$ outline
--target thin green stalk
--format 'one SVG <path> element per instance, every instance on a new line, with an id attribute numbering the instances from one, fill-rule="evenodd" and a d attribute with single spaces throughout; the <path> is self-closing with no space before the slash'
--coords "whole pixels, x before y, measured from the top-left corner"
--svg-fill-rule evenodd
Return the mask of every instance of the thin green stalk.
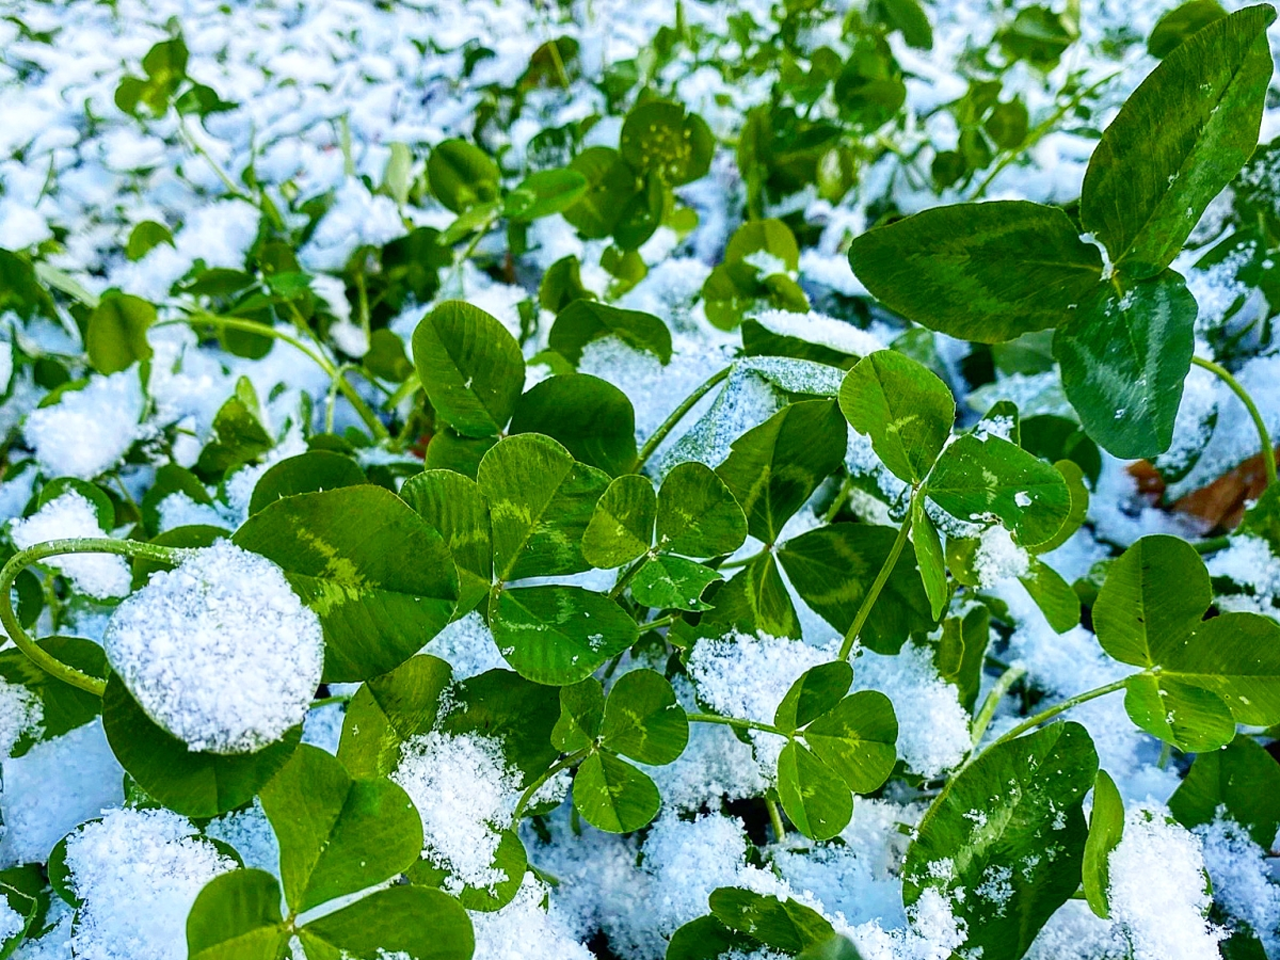
<path id="1" fill-rule="evenodd" d="M 647 440 L 641 449 L 631 472 L 639 473 L 652 455 L 675 427 L 700 399 L 718 384 L 728 377 L 733 368 L 731 365 L 720 370 L 693 391 L 668 417 Z"/>
<path id="2" fill-rule="evenodd" d="M 42 648 L 26 633 L 17 617 L 12 604 L 11 591 L 17 576 L 29 565 L 58 555 L 94 553 L 111 554 L 134 558 L 139 557 L 169 563 L 176 563 L 186 554 L 187 550 L 138 541 L 103 538 L 69 538 L 40 543 L 18 552 L 0 570 L 0 623 L 14 644 L 35 664 L 51 676 L 100 697 L 105 689 L 105 681 L 86 674 L 54 657 Z"/>
<path id="3" fill-rule="evenodd" d="M 646 552 L 621 574 L 608 596 L 611 600 L 617 600 L 642 567 L 650 558 L 651 554 Z"/>
<path id="4" fill-rule="evenodd" d="M 352 699 L 352 695 L 348 694 L 333 695 L 313 700 L 309 709 L 314 710 L 328 705 L 348 703 Z"/>
<path id="5" fill-rule="evenodd" d="M 524 812 L 535 793 L 549 780 L 558 773 L 586 759 L 593 751 L 595 747 L 588 747 L 562 758 L 550 767 L 529 785 L 521 796 L 513 812 L 512 821 L 518 824 Z"/>
<path id="6" fill-rule="evenodd" d="M 385 440 L 390 436 L 385 426 L 351 383 L 340 372 L 340 368 L 326 357 L 292 335 L 256 321 L 216 315 L 201 311 L 181 319 L 162 321 L 154 326 L 162 326 L 181 323 L 191 326 L 205 325 L 238 330 L 277 339 L 293 347 L 313 361 L 332 379 L 338 390 L 349 402 L 377 440 Z"/>
<path id="7" fill-rule="evenodd" d="M 1070 698 L 1029 718 L 1008 731 L 992 743 L 993 746 L 1012 740 L 1036 727 L 1040 724 L 1078 705 L 1125 688 L 1130 678 L 1126 678 L 1114 682 L 1085 692 Z"/>
<path id="8" fill-rule="evenodd" d="M 1224 535 L 1197 542 L 1192 544 L 1198 553 L 1204 554 L 1216 552 L 1230 546 L 1230 538 Z"/>
<path id="9" fill-rule="evenodd" d="M 37 278 L 49 286 L 61 291 L 79 301 L 91 309 L 97 308 L 101 299 L 86 288 L 66 272 L 45 262 L 41 262 L 33 265 Z"/>
<path id="10" fill-rule="evenodd" d="M 1010 667 L 998 678 L 974 719 L 972 726 L 972 744 L 976 748 L 986 731 L 1000 702 L 1012 686 L 1026 674 L 1026 669 L 1021 665 L 1015 665 Z"/>
<path id="11" fill-rule="evenodd" d="M 854 620 L 846 634 L 838 658 L 844 660 L 848 658 L 859 635 L 872 609 L 900 556 L 907 541 L 911 526 L 911 513 L 908 511 L 888 556 L 863 599 Z"/>
<path id="12" fill-rule="evenodd" d="M 757 559 L 771 551 L 767 547 L 755 553 L 737 560 L 728 561 L 719 565 L 716 569 L 721 571 L 740 568 L 748 565 Z"/>
<path id="13" fill-rule="evenodd" d="M 1275 448 L 1265 422 L 1252 398 L 1230 372 L 1217 363 L 1193 355 L 1192 363 L 1209 371 L 1223 381 L 1241 401 L 1249 412 L 1259 436 L 1268 486 L 1274 486 L 1278 484 Z"/>
<path id="14" fill-rule="evenodd" d="M 641 623 L 638 625 L 645 630 L 652 630 L 670 626 L 680 619 L 680 614 L 669 614 L 659 618 L 656 618 L 652 621 Z"/>
<path id="15" fill-rule="evenodd" d="M 412 372 L 383 405 L 383 409 L 390 411 L 394 409 L 405 399 L 421 388 L 421 382 L 416 372 Z"/>
<path id="16" fill-rule="evenodd" d="M 1024 141 L 1015 148 L 1008 151 L 977 187 L 970 199 L 975 200 L 982 198 L 986 190 L 994 180 L 1014 159 L 1039 142 L 1065 115 L 1067 111 L 1075 107 L 1087 96 L 1099 89 L 1119 75 L 1119 70 L 1103 78 L 1081 91 L 1061 106 L 1049 117 L 1030 131 Z"/>
<path id="17" fill-rule="evenodd" d="M 204 160 L 223 184 L 229 195 L 254 205 L 254 198 L 247 194 L 235 183 L 221 166 L 196 139 L 191 133 L 187 125 L 183 114 L 171 102 L 171 107 L 177 116 L 179 130 L 182 138 L 193 152 Z"/>
<path id="18" fill-rule="evenodd" d="M 787 737 L 787 733 L 775 726 L 761 722 L 737 718 L 721 716 L 716 714 L 688 713 L 686 719 L 690 722 L 713 723 L 745 729 L 759 730 L 780 736 Z"/>
<path id="19" fill-rule="evenodd" d="M 777 802 L 770 797 L 766 796 L 765 801 L 771 823 L 775 836 L 775 841 L 780 842 L 785 838 L 786 834 L 785 824 L 782 819 L 781 811 Z"/>

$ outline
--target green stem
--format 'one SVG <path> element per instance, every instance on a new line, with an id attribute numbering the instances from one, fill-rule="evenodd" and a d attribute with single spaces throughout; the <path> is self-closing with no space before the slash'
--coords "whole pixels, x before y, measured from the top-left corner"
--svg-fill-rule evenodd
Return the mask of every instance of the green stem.
<path id="1" fill-rule="evenodd" d="M 789 736 L 786 732 L 772 725 L 756 721 L 722 716 L 716 714 L 694 713 L 688 713 L 686 719 L 690 722 L 712 723 L 736 727 L 742 729 L 749 729 L 762 731 L 785 737 Z"/>
<path id="2" fill-rule="evenodd" d="M 1216 552 L 1230 546 L 1230 538 L 1224 535 L 1197 542 L 1192 544 L 1198 553 L 1204 554 Z"/>
<path id="3" fill-rule="evenodd" d="M 97 308 L 101 299 L 86 288 L 66 272 L 47 263 L 42 262 L 35 264 L 34 268 L 37 278 L 49 286 L 61 291 L 79 301 L 91 309 Z"/>
<path id="4" fill-rule="evenodd" d="M 254 198 L 247 194 L 235 183 L 221 166 L 196 139 L 191 133 L 181 112 L 171 101 L 170 105 L 177 117 L 179 129 L 182 138 L 193 152 L 204 160 L 223 184 L 229 195 L 254 205 Z"/>
<path id="5" fill-rule="evenodd" d="M 1065 116 L 1066 112 L 1076 106 L 1087 96 L 1099 89 L 1119 75 L 1118 71 L 1103 78 L 1081 91 L 1061 106 L 1049 117 L 1029 132 L 1025 140 L 1015 148 L 1007 152 L 1004 156 L 977 187 L 970 199 L 975 200 L 982 198 L 986 190 L 998 175 L 1018 156 L 1037 143 Z"/>
<path id="6" fill-rule="evenodd" d="M 693 391 L 667 418 L 647 440 L 640 451 L 631 472 L 639 473 L 667 436 L 697 402 L 719 383 L 728 377 L 734 366 L 730 365 L 720 370 Z"/>
<path id="7" fill-rule="evenodd" d="M 326 706 L 336 704 L 343 704 L 347 703 L 352 699 L 352 695 L 346 694 L 340 695 L 333 695 L 313 700 L 309 709 L 317 709 Z"/>
<path id="8" fill-rule="evenodd" d="M 900 556 L 907 541 L 911 526 L 911 513 L 909 510 L 887 557 L 871 586 L 864 597 L 853 622 L 846 634 L 838 658 L 844 660 L 848 658 L 861 631 L 872 609 Z"/>
<path id="9" fill-rule="evenodd" d="M 770 797 L 766 796 L 765 801 L 771 823 L 775 836 L 775 842 L 781 842 L 787 834 L 778 803 Z"/>
<path id="10" fill-rule="evenodd" d="M 54 678 L 100 697 L 105 689 L 105 681 L 89 675 L 55 658 L 36 643 L 22 627 L 12 605 L 11 591 L 17 576 L 29 565 L 58 555 L 97 553 L 156 560 L 166 563 L 176 563 L 186 555 L 187 550 L 138 541 L 103 538 L 70 538 L 39 543 L 18 552 L 0 570 L 0 623 L 14 643 L 32 662 Z"/>
<path id="11" fill-rule="evenodd" d="M 662 617 L 656 618 L 652 621 L 640 623 L 639 626 L 644 630 L 652 630 L 669 626 L 673 624 L 680 619 L 680 614 L 669 614 Z"/>
<path id="12" fill-rule="evenodd" d="M 972 744 L 976 748 L 986 731 L 1000 702 L 1012 686 L 1026 674 L 1026 669 L 1021 665 L 1015 665 L 1008 668 L 996 681 L 975 718 L 972 727 Z"/>
<path id="13" fill-rule="evenodd" d="M 650 558 L 651 554 L 646 552 L 621 574 L 608 596 L 612 601 L 618 599 L 628 585 L 637 574 L 641 568 Z"/>
<path id="14" fill-rule="evenodd" d="M 1040 724 L 1078 705 L 1125 688 L 1130 678 L 1127 677 L 1112 683 L 1085 692 L 1070 698 L 1029 718 L 1008 731 L 992 743 L 993 746 L 1012 740 L 1034 728 Z"/>
<path id="15" fill-rule="evenodd" d="M 518 824 L 524 812 L 535 793 L 549 780 L 558 773 L 584 760 L 594 751 L 595 747 L 588 747 L 562 758 L 550 767 L 529 785 L 520 798 L 513 812 L 512 822 Z"/>
<path id="16" fill-rule="evenodd" d="M 1223 381 L 1241 401 L 1249 412 L 1259 436 L 1268 486 L 1274 486 L 1278 484 L 1275 448 L 1265 422 L 1252 398 L 1231 373 L 1217 363 L 1193 355 L 1192 363 L 1209 371 Z"/>
<path id="17" fill-rule="evenodd" d="M 748 565 L 757 559 L 769 552 L 769 548 L 766 547 L 755 553 L 743 558 L 736 560 L 728 561 L 719 565 L 716 569 L 721 570 L 737 569 Z"/>
<path id="18" fill-rule="evenodd" d="M 385 426 L 335 364 L 326 357 L 292 335 L 265 324 L 250 320 L 221 316 L 201 311 L 181 319 L 162 321 L 155 327 L 177 324 L 192 326 L 205 325 L 242 331 L 276 339 L 293 347 L 317 364 L 333 381 L 338 390 L 349 402 L 377 440 L 385 440 L 390 436 Z"/>
<path id="19" fill-rule="evenodd" d="M 422 386 L 417 373 L 413 371 L 383 405 L 383 409 L 390 411 L 395 409 L 404 399 L 410 396 Z"/>

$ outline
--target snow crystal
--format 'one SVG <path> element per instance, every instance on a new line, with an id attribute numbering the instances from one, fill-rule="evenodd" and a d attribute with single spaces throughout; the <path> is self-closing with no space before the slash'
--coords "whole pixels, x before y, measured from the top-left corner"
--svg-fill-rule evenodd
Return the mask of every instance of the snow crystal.
<path id="1" fill-rule="evenodd" d="M 844 353 L 861 357 L 885 348 L 887 344 L 879 337 L 848 322 L 836 319 L 817 312 L 799 313 L 777 310 L 771 310 L 755 314 L 753 318 L 771 332 L 783 336 L 796 337 Z"/>
<path id="2" fill-rule="evenodd" d="M 338 188 L 332 205 L 321 220 L 306 245 L 300 252 L 299 259 L 305 268 L 315 271 L 340 271 L 360 246 L 382 246 L 407 232 L 393 200 L 384 196 L 374 196 L 358 178 L 349 178 Z"/>
<path id="3" fill-rule="evenodd" d="M 1129 960 L 1129 948 L 1120 926 L 1093 913 L 1085 901 L 1072 899 L 1063 904 L 1049 919 L 1039 933 L 1027 953 L 1026 960 Z"/>
<path id="4" fill-rule="evenodd" d="M 259 801 L 255 799 L 252 805 L 243 809 L 230 812 L 209 822 L 204 829 L 205 835 L 229 844 L 240 856 L 246 867 L 264 870 L 278 876 L 280 871 L 278 842 L 273 829 Z"/>
<path id="5" fill-rule="evenodd" d="M 1204 857 L 1197 837 L 1171 820 L 1161 806 L 1137 805 L 1127 811 L 1122 839 L 1110 855 L 1108 897 L 1112 918 L 1126 930 L 1135 960 L 1216 960 L 1225 932 L 1207 923 L 1206 916 L 1210 903 Z"/>
<path id="6" fill-rule="evenodd" d="M 1010 533 L 1003 525 L 996 524 L 983 531 L 974 559 L 974 569 L 983 588 L 990 588 L 1003 579 L 1023 577 L 1030 571 L 1030 558 L 1026 551 L 1014 542 Z"/>
<path id="7" fill-rule="evenodd" d="M 423 651 L 447 661 L 451 665 L 453 678 L 458 682 L 493 669 L 510 670 L 509 666 L 500 654 L 491 632 L 482 615 L 477 611 L 473 611 L 450 623 L 431 640 Z"/>
<path id="8" fill-rule="evenodd" d="M 0 866 L 46 860 L 54 845 L 74 827 L 123 800 L 123 771 L 109 748 L 100 721 L 96 719 L 59 737 L 36 744 L 20 758 L 4 760 L 0 806 L 4 814 L 4 831 L 0 846 Z"/>
<path id="9" fill-rule="evenodd" d="M 1269 607 L 1280 597 L 1280 559 L 1276 558 L 1266 540 L 1253 536 L 1241 535 L 1233 537 L 1227 549 L 1219 551 L 1207 558 L 1206 565 L 1211 576 L 1225 578 L 1251 591 L 1254 597 Z M 1220 601 L 1228 601 L 1236 598 L 1220 597 Z"/>
<path id="10" fill-rule="evenodd" d="M 82 902 L 72 937 L 73 953 L 83 960 L 173 960 L 186 954 L 186 919 L 195 898 L 207 882 L 237 865 L 199 837 L 195 828 L 187 819 L 165 809 L 119 809 L 107 814 L 101 821 L 88 824 L 69 837 L 65 853 L 74 891 Z"/>
<path id="11" fill-rule="evenodd" d="M 180 527 L 194 525 L 206 525 L 226 528 L 229 524 L 225 515 L 215 504 L 196 502 L 187 492 L 177 491 L 165 497 L 158 505 L 159 529 L 161 533 Z"/>
<path id="12" fill-rule="evenodd" d="M 507 879 L 505 872 L 491 866 L 500 842 L 499 832 L 511 827 L 513 810 L 520 794 L 519 774 L 508 767 L 498 741 L 475 733 L 452 735 L 435 730 L 404 742 L 399 765 L 392 777 L 412 799 L 422 819 L 424 835 L 423 856 L 450 873 L 446 888 L 456 892 L 464 886 L 489 888 Z"/>
<path id="13" fill-rule="evenodd" d="M 38 731 L 41 726 L 43 718 L 43 701 L 22 685 L 0 680 L 0 756 L 7 757 L 18 739 L 27 731 Z M 5 938 L 0 936 L 0 942 Z"/>
<path id="14" fill-rule="evenodd" d="M 695 682 L 700 699 L 725 716 L 771 723 L 778 706 L 794 681 L 810 668 L 835 658 L 835 649 L 814 647 L 798 640 L 772 637 L 762 633 L 755 636 L 732 632 L 721 639 L 700 639 L 689 656 L 688 669 Z M 757 757 L 766 776 L 772 777 L 784 742 L 782 738 L 768 732 L 750 731 Z"/>
<path id="15" fill-rule="evenodd" d="M 1267 955 L 1274 956 L 1280 953 L 1280 886 L 1271 875 L 1265 851 L 1235 821 L 1220 819 L 1212 823 L 1196 827 L 1194 832 L 1201 840 L 1204 860 L 1212 885 L 1214 902 L 1235 920 L 1243 924 L 1260 940 Z"/>
<path id="16" fill-rule="evenodd" d="M 256 750 L 276 740 L 305 717 L 321 675 L 324 645 L 318 616 L 303 605 L 276 564 L 223 540 L 210 547 L 189 552 L 176 569 L 154 573 L 146 586 L 123 602 L 112 616 L 104 638 L 108 658 L 140 705 L 155 721 L 196 750 L 228 754 Z"/>
<path id="17" fill-rule="evenodd" d="M 23 432 L 27 444 L 31 446 L 43 473 L 50 478 L 65 476 L 88 480 L 115 466 L 142 433 L 139 422 L 145 404 L 137 371 L 132 368 L 106 376 L 92 375 L 84 389 L 64 392 L 54 404 L 34 410 L 28 415 Z"/>
<path id="18" fill-rule="evenodd" d="M 4 942 L 21 932 L 27 922 L 24 917 L 11 908 L 7 900 L 0 898 L 0 942 Z"/>
<path id="19" fill-rule="evenodd" d="M 79 492 L 71 489 L 44 504 L 30 517 L 14 521 L 11 528 L 11 536 L 15 544 L 22 549 L 50 540 L 73 538 L 101 538 L 108 535 L 101 527 L 95 507 Z M 127 595 L 131 586 L 131 573 L 126 560 L 122 556 L 106 554 L 66 554 L 41 561 L 70 578 L 78 590 L 98 599 Z"/>
<path id="20" fill-rule="evenodd" d="M 12 956 L 12 960 L 68 960 L 72 955 L 71 939 L 74 910 L 58 896 L 52 896 L 45 917 L 45 925 L 47 932 L 35 939 L 24 940 Z"/>
<path id="21" fill-rule="evenodd" d="M 898 724 L 897 752 L 910 769 L 930 779 L 940 776 L 960 763 L 968 753 L 971 746 L 968 715 L 960 703 L 956 687 L 942 680 L 934 667 L 931 649 L 908 642 L 896 656 L 884 656 L 862 649 L 854 660 L 854 688 L 879 690 L 893 702 Z"/>
<path id="22" fill-rule="evenodd" d="M 547 888 L 531 874 L 527 874 L 514 899 L 501 910 L 489 913 L 473 912 L 472 919 L 475 935 L 475 957 L 479 960 L 593 960 L 593 954 L 576 938 L 567 921 L 554 907 L 545 910 L 542 904 L 547 896 Z"/>

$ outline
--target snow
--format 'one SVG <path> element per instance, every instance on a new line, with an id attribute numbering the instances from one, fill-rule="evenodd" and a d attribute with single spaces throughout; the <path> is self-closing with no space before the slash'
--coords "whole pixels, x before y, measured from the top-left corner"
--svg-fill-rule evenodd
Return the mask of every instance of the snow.
<path id="1" fill-rule="evenodd" d="M 3 777 L 0 804 L 4 812 L 4 832 L 0 844 L 0 864 L 9 865 L 46 860 L 54 845 L 71 829 L 109 807 L 119 804 L 123 798 L 123 771 L 109 749 L 100 721 L 96 719 L 59 737 L 36 744 L 20 758 L 3 760 Z"/>
<path id="2" fill-rule="evenodd" d="M 859 357 L 884 349 L 888 345 L 882 338 L 849 323 L 812 311 L 805 313 L 771 310 L 756 314 L 752 317 L 768 330 L 782 336 L 796 337 L 837 351 Z"/>
<path id="3" fill-rule="evenodd" d="M 1204 857 L 1197 837 L 1171 820 L 1160 806 L 1138 805 L 1127 809 L 1122 840 L 1110 854 L 1108 900 L 1112 919 L 1121 926 L 1129 940 L 1134 960 L 1215 960 L 1226 932 L 1205 920 L 1210 903 Z"/>
<path id="4" fill-rule="evenodd" d="M 491 631 L 480 612 L 473 611 L 450 623 L 433 638 L 423 651 L 447 661 L 451 665 L 453 678 L 458 682 L 493 669 L 510 670 L 509 666 L 499 652 Z"/>
<path id="5" fill-rule="evenodd" d="M 564 918 L 554 908 L 548 912 L 542 904 L 548 893 L 546 886 L 528 873 L 515 898 L 501 910 L 493 913 L 471 913 L 476 943 L 475 960 L 592 960 L 594 954 L 579 942 Z"/>
<path id="6" fill-rule="evenodd" d="M 974 570 L 982 587 L 987 588 L 993 587 L 1001 580 L 1026 576 L 1030 569 L 1030 558 L 1026 551 L 1014 542 L 1010 533 L 1002 525 L 996 524 L 983 531 L 974 559 Z"/>
<path id="7" fill-rule="evenodd" d="M 1198 827 L 1193 831 L 1200 838 L 1206 868 L 1212 884 L 1214 902 L 1234 920 L 1258 938 L 1269 957 L 1280 951 L 1280 884 L 1272 874 L 1266 852 L 1254 842 L 1243 828 L 1230 819 L 1220 819 Z"/>
<path id="8" fill-rule="evenodd" d="M 752 636 L 734 632 L 720 639 L 700 639 L 689 656 L 688 670 L 695 683 L 699 699 L 722 715 L 771 723 L 777 708 L 791 685 L 809 668 L 834 659 L 836 650 L 810 646 L 802 641 L 772 637 L 762 633 Z M 763 774 L 771 779 L 775 774 L 778 756 L 784 744 L 783 738 L 767 732 L 748 730 Z"/>
<path id="9" fill-rule="evenodd" d="M 237 865 L 199 837 L 194 826 L 183 817 L 164 809 L 118 809 L 107 814 L 102 820 L 86 825 L 67 840 L 66 861 L 75 895 L 83 901 L 71 938 L 73 953 L 84 960 L 173 960 L 186 955 L 186 917 L 198 893 L 208 881 Z"/>
<path id="10" fill-rule="evenodd" d="M 93 375 L 83 389 L 67 391 L 52 405 L 34 410 L 27 417 L 23 432 L 27 444 L 31 446 L 42 471 L 49 478 L 65 476 L 88 480 L 117 465 L 133 443 L 144 434 L 139 422 L 144 407 L 144 400 L 136 369 L 128 369 L 107 376 Z"/>
<path id="11" fill-rule="evenodd" d="M 138 703 L 155 721 L 196 750 L 227 754 L 256 750 L 278 739 L 304 718 L 320 678 L 323 661 L 323 640 L 318 616 L 302 604 L 275 563 L 220 540 L 211 547 L 189 552 L 174 570 L 154 573 L 147 585 L 122 603 L 112 616 L 104 638 L 108 659 Z"/>
<path id="12" fill-rule="evenodd" d="M 204 828 L 204 835 L 226 843 L 236 850 L 247 868 L 265 870 L 279 877 L 280 869 L 280 855 L 278 842 L 274 832 L 259 802 L 255 799 L 252 805 L 226 814 L 209 822 Z"/>
<path id="13" fill-rule="evenodd" d="M 41 731 L 43 716 L 43 702 L 32 692 L 22 685 L 0 680 L 0 756 L 8 757 L 14 745 L 23 734 L 29 732 L 37 734 Z"/>
<path id="14" fill-rule="evenodd" d="M 500 840 L 499 832 L 511 827 L 513 810 L 520 794 L 519 774 L 508 766 L 498 741 L 475 733 L 452 735 L 434 730 L 403 743 L 400 761 L 391 778 L 406 791 L 421 815 L 424 834 L 423 857 L 450 873 L 445 888 L 458 893 L 464 886 L 491 888 L 507 879 L 505 872 L 492 866 Z"/>
<path id="15" fill-rule="evenodd" d="M 960 763 L 971 749 L 968 715 L 960 703 L 956 688 L 940 678 L 933 664 L 931 648 L 907 642 L 896 656 L 883 656 L 868 650 L 860 650 L 853 661 L 855 690 L 877 690 L 885 694 L 893 704 L 898 723 L 897 752 L 908 768 L 928 779 L 940 776 Z"/>
<path id="16" fill-rule="evenodd" d="M 72 489 L 42 505 L 32 516 L 13 522 L 9 532 L 15 544 L 21 550 L 46 541 L 75 538 L 102 538 L 108 535 L 102 528 L 95 508 L 84 495 Z M 77 589 L 94 598 L 120 597 L 129 593 L 131 585 L 131 573 L 125 558 L 117 555 L 83 553 L 57 556 L 40 561 L 71 579 Z"/>

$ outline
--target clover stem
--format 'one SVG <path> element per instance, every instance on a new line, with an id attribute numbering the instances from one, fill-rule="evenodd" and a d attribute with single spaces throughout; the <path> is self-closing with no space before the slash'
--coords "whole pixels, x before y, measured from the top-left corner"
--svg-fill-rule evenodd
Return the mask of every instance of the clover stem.
<path id="1" fill-rule="evenodd" d="M 309 709 L 314 710 L 326 706 L 337 704 L 346 704 L 352 699 L 352 695 L 348 694 L 337 694 L 313 700 L 310 705 Z"/>
<path id="2" fill-rule="evenodd" d="M 1085 692 L 1072 697 L 1029 718 L 1008 731 L 993 742 L 992 747 L 1016 738 L 1044 722 L 1078 705 L 1125 688 L 1130 678 L 1126 677 L 1114 682 Z"/>
<path id="3" fill-rule="evenodd" d="M 714 723 L 745 729 L 759 730 L 780 736 L 787 737 L 787 733 L 775 726 L 761 722 L 737 718 L 721 716 L 716 714 L 690 713 L 686 716 L 689 722 Z"/>
<path id="4" fill-rule="evenodd" d="M 558 773 L 586 759 L 595 750 L 593 745 L 562 758 L 551 766 L 529 785 L 521 796 L 513 812 L 512 819 L 513 824 L 517 824 L 535 793 L 549 780 Z"/>
<path id="5" fill-rule="evenodd" d="M 775 842 L 781 842 L 786 835 L 785 825 L 782 819 L 781 811 L 777 802 L 767 795 L 765 801 L 771 823 L 775 836 Z"/>
<path id="6" fill-rule="evenodd" d="M 639 473 L 652 455 L 675 427 L 700 399 L 719 383 L 727 378 L 734 366 L 729 365 L 714 374 L 692 392 L 667 418 L 646 441 L 639 453 L 631 471 L 633 473 Z"/>
<path id="7" fill-rule="evenodd" d="M 662 617 L 656 618 L 652 621 L 639 623 L 639 626 L 645 630 L 652 630 L 672 625 L 681 618 L 679 614 L 669 614 Z"/>
<path id="8" fill-rule="evenodd" d="M 279 340 L 293 347 L 317 364 L 331 379 L 338 390 L 351 404 L 377 440 L 389 439 L 389 432 L 374 411 L 370 409 L 358 392 L 342 373 L 341 368 L 300 340 L 287 333 L 256 321 L 220 316 L 201 311 L 188 317 L 156 323 L 157 327 L 175 324 L 194 326 L 205 325 L 242 331 Z"/>
<path id="9" fill-rule="evenodd" d="M 0 623 L 14 644 L 36 665 L 55 678 L 100 697 L 105 689 L 105 681 L 89 675 L 57 659 L 42 648 L 23 629 L 13 608 L 11 593 L 14 582 L 20 573 L 29 565 L 54 556 L 70 554 L 100 553 L 155 560 L 167 563 L 177 563 L 187 554 L 187 550 L 138 541 L 103 538 L 70 538 L 39 543 L 18 552 L 0 570 Z"/>
<path id="10" fill-rule="evenodd" d="M 976 748 L 986 731 L 1000 702 L 1012 686 L 1026 674 L 1026 669 L 1020 664 L 1016 664 L 1006 669 L 993 686 L 974 719 L 972 727 L 972 745 Z"/>
<path id="11" fill-rule="evenodd" d="M 1197 356 L 1192 356 L 1192 363 L 1212 373 L 1225 383 L 1230 390 L 1239 398 L 1249 412 L 1259 436 L 1268 486 L 1276 486 L 1278 482 L 1275 449 L 1265 422 L 1252 398 L 1240 383 L 1221 365 Z"/>
<path id="12" fill-rule="evenodd" d="M 609 599 L 614 600 L 621 596 L 623 592 L 642 567 L 650 558 L 650 553 L 646 552 L 629 566 L 620 576 L 608 595 Z"/>
<path id="13" fill-rule="evenodd" d="M 909 510 L 899 530 L 898 534 L 884 563 L 863 599 L 854 620 L 846 634 L 839 655 L 839 660 L 847 660 L 872 609 L 898 560 L 907 541 L 911 526 L 911 513 Z"/>
<path id="14" fill-rule="evenodd" d="M 393 410 L 405 399 L 421 388 L 421 382 L 416 372 L 412 372 L 383 405 L 385 410 Z"/>
<path id="15" fill-rule="evenodd" d="M 770 548 L 766 546 L 759 551 L 737 560 L 728 561 L 719 565 L 718 570 L 723 570 L 734 569 L 744 567 L 770 552 Z"/>

